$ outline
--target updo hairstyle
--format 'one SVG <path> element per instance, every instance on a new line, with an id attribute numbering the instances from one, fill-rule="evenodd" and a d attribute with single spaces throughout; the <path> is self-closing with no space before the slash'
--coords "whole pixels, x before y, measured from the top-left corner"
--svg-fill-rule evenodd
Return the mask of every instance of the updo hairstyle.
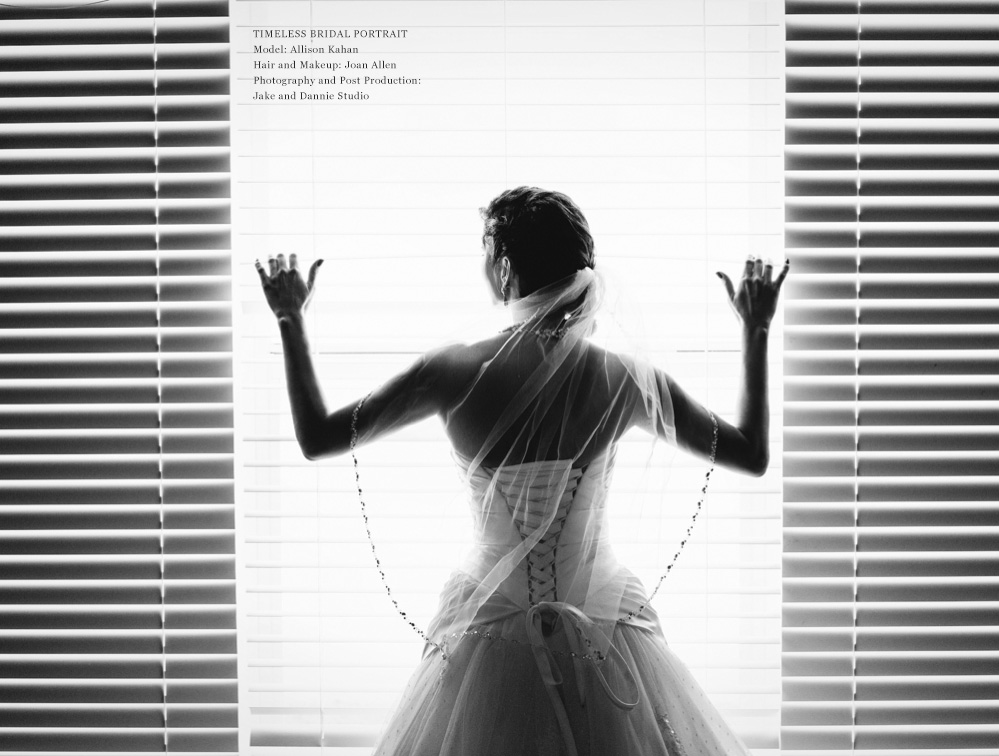
<path id="1" fill-rule="evenodd" d="M 512 269 L 520 280 L 520 295 L 525 295 L 569 276 L 581 269 L 594 267 L 594 243 L 586 220 L 581 211 L 570 198 L 559 192 L 543 190 L 535 187 L 522 186 L 504 192 L 491 201 L 489 205 L 480 211 L 485 222 L 483 241 L 490 236 L 494 244 L 494 262 L 505 256 L 509 258 Z"/>

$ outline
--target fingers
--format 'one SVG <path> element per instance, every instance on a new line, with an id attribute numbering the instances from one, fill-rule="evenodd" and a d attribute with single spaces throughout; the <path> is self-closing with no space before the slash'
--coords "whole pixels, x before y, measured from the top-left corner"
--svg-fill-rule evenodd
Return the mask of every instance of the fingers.
<path id="1" fill-rule="evenodd" d="M 318 270 L 319 267 L 323 264 L 323 260 L 319 259 L 312 264 L 309 270 L 307 284 L 309 291 L 313 290 Z"/>
<path id="2" fill-rule="evenodd" d="M 282 271 L 290 272 L 299 270 L 299 259 L 297 253 L 292 253 L 286 257 L 283 253 L 279 253 L 275 256 L 268 258 L 268 266 L 266 270 L 259 260 L 255 261 L 254 265 L 263 284 L 272 284 L 274 279 Z M 307 282 L 309 290 L 313 289 L 318 269 L 324 261 L 320 259 L 315 261 L 309 269 Z"/>
<path id="3" fill-rule="evenodd" d="M 755 291 L 758 284 L 764 284 L 776 291 L 779 290 L 789 271 L 790 261 L 786 260 L 779 274 L 774 278 L 774 265 L 770 259 L 764 260 L 751 255 L 747 259 L 743 271 L 743 286 L 749 286 Z M 735 299 L 736 292 L 730 278 L 719 270 L 716 274 L 724 282 L 730 299 Z"/>
<path id="4" fill-rule="evenodd" d="M 789 269 L 789 260 L 785 260 L 785 264 L 782 269 L 777 279 L 773 278 L 774 265 L 770 259 L 764 260 L 751 255 L 747 258 L 743 274 L 744 279 L 758 279 L 762 282 L 768 284 L 772 284 L 779 288 L 787 274 Z"/>
<path id="5" fill-rule="evenodd" d="M 732 282 L 726 274 L 717 270 L 716 275 L 722 280 L 727 292 L 730 301 L 735 300 L 735 290 Z"/>
<path id="6" fill-rule="evenodd" d="M 256 259 L 254 265 L 261 280 L 262 285 L 266 286 L 270 284 L 270 278 L 260 261 Z"/>
<path id="7" fill-rule="evenodd" d="M 779 291 L 783 282 L 787 275 L 790 267 L 790 263 L 789 259 L 786 259 L 783 268 L 774 282 L 774 286 L 777 291 Z"/>

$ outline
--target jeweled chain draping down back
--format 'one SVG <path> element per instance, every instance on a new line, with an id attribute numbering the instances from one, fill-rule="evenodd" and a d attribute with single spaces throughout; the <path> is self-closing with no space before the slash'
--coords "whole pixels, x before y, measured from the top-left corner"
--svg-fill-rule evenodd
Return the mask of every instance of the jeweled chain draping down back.
<path id="1" fill-rule="evenodd" d="M 351 430 L 349 447 L 353 463 L 361 514 L 366 534 L 380 579 L 392 604 L 403 621 L 407 623 L 420 638 L 440 652 L 443 661 L 447 661 L 446 640 L 441 644 L 431 639 L 408 615 L 396 599 L 387 580 L 370 528 L 370 524 L 359 476 L 359 466 L 355 451 L 357 442 L 357 420 L 361 408 L 373 392 L 369 392 L 358 403 L 351 414 Z M 712 425 L 712 438 L 709 456 L 709 465 L 698 501 L 685 535 L 667 567 L 660 576 L 654 588 L 642 605 L 626 614 L 620 622 L 630 622 L 637 618 L 649 605 L 672 570 L 692 534 L 694 526 L 703 507 L 711 475 L 715 467 L 719 427 L 715 415 L 709 412 Z M 448 636 L 457 639 L 470 636 L 509 642 L 521 645 L 528 645 L 516 639 L 497 636 L 491 633 L 472 629 Z M 601 652 L 591 648 L 591 652 L 583 655 L 572 652 L 555 652 L 567 656 L 584 658 L 599 662 L 605 658 Z"/>

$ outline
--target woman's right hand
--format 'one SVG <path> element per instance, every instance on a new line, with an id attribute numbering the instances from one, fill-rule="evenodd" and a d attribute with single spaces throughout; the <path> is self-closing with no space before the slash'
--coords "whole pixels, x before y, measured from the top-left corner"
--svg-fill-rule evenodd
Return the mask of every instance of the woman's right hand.
<path id="1" fill-rule="evenodd" d="M 313 296 L 317 271 L 323 260 L 316 260 L 309 269 L 307 280 L 303 280 L 298 265 L 297 255 L 293 253 L 287 258 L 282 254 L 268 258 L 268 270 L 257 260 L 255 264 L 268 305 L 279 320 L 300 315 L 305 311 Z"/>
<path id="2" fill-rule="evenodd" d="M 718 277 L 723 280 L 733 310 L 747 329 L 768 328 L 775 313 L 781 287 L 789 271 L 790 264 L 787 259 L 777 278 L 773 278 L 773 264 L 751 256 L 747 260 L 737 290 L 725 272 L 717 272 Z"/>

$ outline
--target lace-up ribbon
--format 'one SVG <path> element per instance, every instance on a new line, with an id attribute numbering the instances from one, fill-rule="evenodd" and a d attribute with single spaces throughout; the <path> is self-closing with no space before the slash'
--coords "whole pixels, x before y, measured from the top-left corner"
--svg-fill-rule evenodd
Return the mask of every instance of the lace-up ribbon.
<path id="1" fill-rule="evenodd" d="M 547 525 L 547 530 L 541 538 L 526 555 L 528 599 L 531 604 L 541 601 L 554 601 L 558 599 L 557 590 L 557 555 L 560 536 L 573 502 L 576 490 L 583 473 L 582 469 L 574 469 L 569 471 L 569 478 L 556 510 Z M 518 512 L 511 509 L 511 515 L 517 527 L 520 538 L 525 541 L 550 519 L 544 515 L 543 500 L 534 507 L 527 506 L 527 511 Z M 539 491 L 546 492 L 546 487 L 541 487 Z"/>
<path id="2" fill-rule="evenodd" d="M 560 620 L 572 655 L 580 703 L 585 704 L 584 672 L 586 660 L 591 663 L 591 669 L 611 703 L 624 710 L 629 710 L 638 705 L 640 696 L 635 678 L 620 652 L 612 645 L 609 649 L 610 656 L 620 661 L 620 668 L 628 678 L 633 692 L 633 701 L 625 701 L 615 693 L 600 667 L 600 661 L 588 649 L 593 646 L 586 632 L 596 627 L 594 622 L 576 606 L 562 601 L 542 601 L 530 607 L 526 615 L 526 631 L 542 679 L 556 715 L 569 756 L 579 756 L 564 704 L 556 689 L 562 684 L 563 679 L 555 658 L 555 653 L 549 646 L 543 629 L 545 613 L 555 613 Z"/>

